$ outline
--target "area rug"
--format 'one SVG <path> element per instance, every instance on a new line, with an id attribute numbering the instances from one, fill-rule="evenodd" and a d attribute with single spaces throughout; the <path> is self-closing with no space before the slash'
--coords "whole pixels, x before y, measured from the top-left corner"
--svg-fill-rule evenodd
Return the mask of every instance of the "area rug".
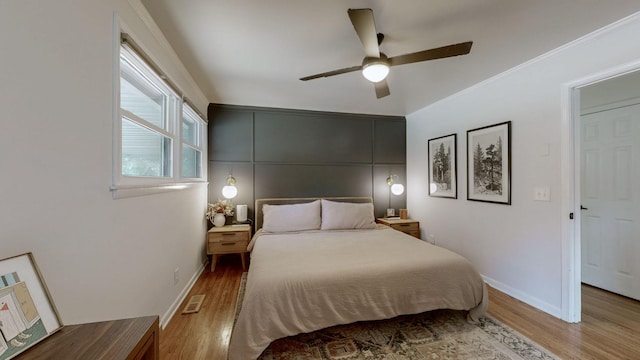
<path id="1" fill-rule="evenodd" d="M 440 360 L 450 359 L 469 360 L 486 360 L 490 359 L 505 360 L 552 360 L 560 359 L 535 343 L 488 315 L 475 323 L 469 323 L 466 319 L 466 311 L 437 310 L 414 315 L 407 315 L 381 321 L 366 321 L 331 327 L 310 333 L 293 336 L 274 341 L 262 354 L 259 359 L 264 360 L 413 360 L 421 359 Z M 246 273 L 242 280 L 236 308 L 236 316 L 239 314 L 246 280 Z"/>
<path id="2" fill-rule="evenodd" d="M 247 276 L 248 272 L 243 272 L 242 274 L 235 306 L 234 321 L 234 327 L 238 318 L 242 305 L 242 300 L 243 300 L 246 287 Z"/>

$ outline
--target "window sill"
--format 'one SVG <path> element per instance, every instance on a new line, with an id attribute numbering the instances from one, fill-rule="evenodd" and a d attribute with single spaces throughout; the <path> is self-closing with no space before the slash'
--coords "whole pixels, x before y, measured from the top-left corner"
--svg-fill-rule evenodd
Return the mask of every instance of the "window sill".
<path id="1" fill-rule="evenodd" d="M 203 181 L 201 182 L 194 182 L 172 183 L 153 185 L 122 185 L 118 186 L 112 185 L 110 189 L 113 199 L 119 199 L 135 197 L 144 196 L 182 190 L 195 188 L 208 185 L 208 182 Z"/>

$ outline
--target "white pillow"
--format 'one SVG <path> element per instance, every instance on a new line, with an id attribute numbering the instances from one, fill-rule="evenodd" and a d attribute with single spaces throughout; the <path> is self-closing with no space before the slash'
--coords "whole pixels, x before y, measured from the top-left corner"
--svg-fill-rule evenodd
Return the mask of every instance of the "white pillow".
<path id="1" fill-rule="evenodd" d="M 372 203 L 358 203 L 336 202 L 322 199 L 322 217 L 321 230 L 327 230 L 350 229 L 368 229 L 376 227 L 374 216 L 374 209 Z"/>
<path id="2" fill-rule="evenodd" d="M 320 229 L 321 221 L 321 207 L 320 199 L 309 203 L 285 205 L 263 205 L 263 231 L 268 232 L 287 232 L 309 230 L 316 230 Z"/>

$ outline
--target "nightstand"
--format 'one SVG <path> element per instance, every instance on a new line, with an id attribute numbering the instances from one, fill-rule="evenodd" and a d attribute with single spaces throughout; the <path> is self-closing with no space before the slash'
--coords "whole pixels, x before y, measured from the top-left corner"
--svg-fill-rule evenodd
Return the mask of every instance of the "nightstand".
<path id="1" fill-rule="evenodd" d="M 392 219 L 388 218 L 377 218 L 376 222 L 390 227 L 394 229 L 405 233 L 415 237 L 419 239 L 421 238 L 420 232 L 419 221 L 414 220 L 410 219 L 402 219 L 396 218 Z"/>
<path id="2" fill-rule="evenodd" d="M 207 233 L 207 254 L 212 255 L 211 262 L 211 272 L 214 272 L 218 256 L 224 254 L 240 254 L 242 262 L 243 270 L 246 271 L 247 246 L 251 238 L 251 225 L 226 225 L 222 227 L 212 227 Z"/>

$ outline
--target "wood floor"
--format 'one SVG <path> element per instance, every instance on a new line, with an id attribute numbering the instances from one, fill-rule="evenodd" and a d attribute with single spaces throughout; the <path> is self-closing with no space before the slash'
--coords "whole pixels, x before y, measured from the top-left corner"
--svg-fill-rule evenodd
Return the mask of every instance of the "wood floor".
<path id="1" fill-rule="evenodd" d="M 563 359 L 640 359 L 640 302 L 604 291 L 587 285 L 582 285 L 582 322 L 577 324 L 567 323 L 521 302 L 495 289 L 490 289 L 489 313 L 497 319 L 541 345 Z"/>
<path id="2" fill-rule="evenodd" d="M 588 286 L 583 286 L 582 294 L 583 304 L 582 322 L 578 324 L 570 324 L 538 310 L 494 289 L 489 289 L 490 299 L 489 312 L 492 316 L 546 348 L 563 359 L 640 359 L 640 302 L 616 295 Z M 226 359 L 226 351 L 231 333 L 236 299 L 242 272 L 240 258 L 233 255 L 220 257 L 214 274 L 206 269 L 195 284 L 189 296 L 199 294 L 207 294 L 201 309 L 196 314 L 183 315 L 177 312 L 160 336 L 160 360 L 197 360 L 201 359 L 220 360 Z"/>

